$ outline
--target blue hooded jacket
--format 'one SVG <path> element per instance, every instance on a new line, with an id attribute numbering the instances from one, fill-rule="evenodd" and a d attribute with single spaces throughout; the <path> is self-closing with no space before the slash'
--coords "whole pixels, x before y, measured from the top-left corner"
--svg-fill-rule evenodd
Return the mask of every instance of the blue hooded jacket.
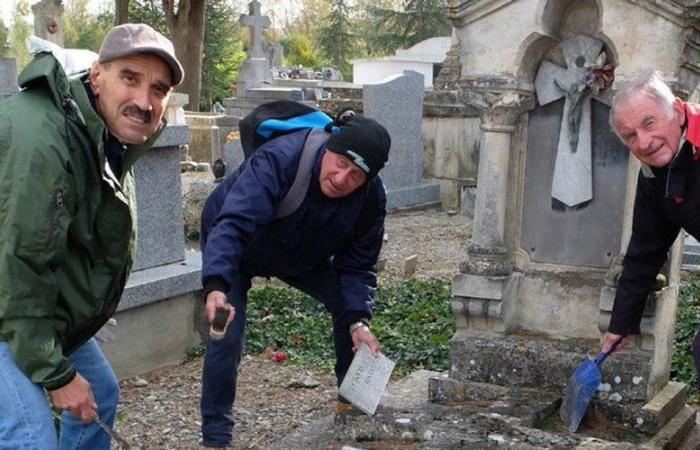
<path id="1" fill-rule="evenodd" d="M 278 205 L 290 189 L 295 178 L 308 130 L 302 130 L 276 138 L 264 144 L 232 174 L 215 189 L 207 200 L 202 215 L 203 281 L 205 292 L 213 290 L 228 292 L 236 272 L 242 271 L 250 275 L 273 276 L 295 276 L 310 270 L 333 257 L 332 263 L 339 276 L 339 281 L 346 310 L 351 316 L 370 317 L 376 283 L 376 265 L 383 240 L 386 199 L 385 188 L 377 175 L 346 197 L 333 199 L 323 195 L 318 181 L 324 149 L 320 149 L 315 161 L 307 194 L 298 209 L 290 215 L 279 219 L 274 219 Z"/>

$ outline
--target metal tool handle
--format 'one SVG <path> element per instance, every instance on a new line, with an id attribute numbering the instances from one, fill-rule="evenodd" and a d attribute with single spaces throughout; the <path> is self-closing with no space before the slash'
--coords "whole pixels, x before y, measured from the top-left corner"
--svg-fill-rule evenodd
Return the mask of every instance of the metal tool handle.
<path id="1" fill-rule="evenodd" d="M 228 324 L 229 309 L 224 307 L 217 307 L 214 317 L 211 323 L 209 332 L 211 339 L 215 340 L 219 340 L 223 338 L 226 333 L 226 331 Z"/>
<path id="2" fill-rule="evenodd" d="M 132 450 L 137 449 L 140 447 L 133 446 L 124 439 L 118 435 L 115 431 L 100 419 L 98 413 L 95 411 L 93 418 L 102 429 L 110 436 L 111 440 L 115 442 L 123 450 Z"/>
<path id="3" fill-rule="evenodd" d="M 596 365 L 599 366 L 602 364 L 609 355 L 609 354 L 613 353 L 618 346 L 622 341 L 624 338 L 624 336 L 619 338 L 619 339 L 615 341 L 607 352 L 601 352 L 594 360 Z"/>

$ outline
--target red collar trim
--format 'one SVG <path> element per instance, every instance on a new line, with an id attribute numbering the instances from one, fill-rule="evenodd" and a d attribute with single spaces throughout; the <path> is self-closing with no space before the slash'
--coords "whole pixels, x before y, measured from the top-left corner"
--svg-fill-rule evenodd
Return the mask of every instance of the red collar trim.
<path id="1" fill-rule="evenodd" d="M 696 147 L 700 147 L 700 105 L 684 103 L 684 105 L 686 116 L 687 129 L 686 140 Z"/>

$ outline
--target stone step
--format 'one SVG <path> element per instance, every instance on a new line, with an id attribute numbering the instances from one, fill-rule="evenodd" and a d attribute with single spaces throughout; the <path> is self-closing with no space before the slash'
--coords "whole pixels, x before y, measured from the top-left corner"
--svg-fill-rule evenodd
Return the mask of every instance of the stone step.
<path id="1" fill-rule="evenodd" d="M 683 254 L 682 263 L 685 269 L 689 270 L 692 269 L 696 269 L 694 266 L 700 265 L 700 243 L 696 239 L 689 235 L 687 235 L 684 242 Z"/>
<path id="2" fill-rule="evenodd" d="M 696 450 L 700 444 L 700 416 L 697 415 L 695 425 L 691 429 L 684 441 L 679 447 L 678 450 Z"/>
<path id="3" fill-rule="evenodd" d="M 686 384 L 671 381 L 642 408 L 644 415 L 651 418 L 656 427 L 656 431 L 659 431 L 686 405 L 688 388 Z"/>
<path id="4" fill-rule="evenodd" d="M 696 410 L 686 405 L 653 437 L 639 448 L 645 450 L 667 450 L 678 449 L 684 441 L 686 437 L 695 425 L 696 419 Z"/>

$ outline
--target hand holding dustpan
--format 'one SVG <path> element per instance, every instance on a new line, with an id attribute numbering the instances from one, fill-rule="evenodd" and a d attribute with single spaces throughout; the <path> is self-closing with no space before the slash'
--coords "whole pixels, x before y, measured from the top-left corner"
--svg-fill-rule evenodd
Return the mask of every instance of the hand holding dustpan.
<path id="1" fill-rule="evenodd" d="M 602 352 L 594 359 L 588 359 L 582 362 L 577 368 L 568 381 L 565 393 L 560 409 L 560 417 L 567 427 L 570 432 L 576 432 L 589 404 L 590 400 L 596 391 L 601 381 L 601 376 L 599 368 L 610 353 L 614 352 L 617 347 L 624 338 L 621 337 L 616 340 L 608 351 Z"/>

